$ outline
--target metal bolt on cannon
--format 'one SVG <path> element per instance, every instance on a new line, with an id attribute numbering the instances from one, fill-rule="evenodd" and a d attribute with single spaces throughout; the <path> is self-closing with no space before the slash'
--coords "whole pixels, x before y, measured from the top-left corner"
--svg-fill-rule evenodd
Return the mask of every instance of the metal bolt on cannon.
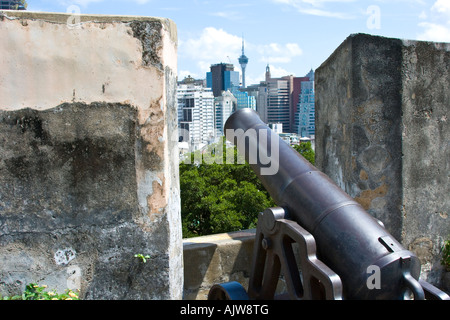
<path id="1" fill-rule="evenodd" d="M 420 261 L 413 253 L 407 250 L 373 217 L 323 173 L 313 166 L 262 122 L 256 112 L 250 109 L 241 109 L 231 115 L 225 125 L 226 138 L 236 145 L 279 207 L 267 209 L 259 214 L 248 291 L 236 282 L 213 285 L 207 299 L 251 300 L 286 299 L 311 300 L 320 299 L 334 300 L 351 299 L 369 300 L 374 299 L 397 300 L 410 298 L 420 300 L 427 299 L 450 300 L 449 296 L 437 288 L 420 279 Z M 281 273 L 286 283 L 287 294 L 276 296 L 276 288 Z M 379 286 L 368 286 L 369 278 L 373 275 L 368 270 L 379 271 Z"/>

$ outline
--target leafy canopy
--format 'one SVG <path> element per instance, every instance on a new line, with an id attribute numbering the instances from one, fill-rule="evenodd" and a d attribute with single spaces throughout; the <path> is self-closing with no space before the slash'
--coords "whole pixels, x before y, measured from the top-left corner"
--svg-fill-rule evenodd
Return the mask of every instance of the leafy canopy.
<path id="1" fill-rule="evenodd" d="M 255 228 L 259 213 L 270 207 L 276 206 L 252 169 L 247 163 L 241 164 L 237 161 L 237 152 L 234 146 L 233 151 L 235 159 L 234 164 L 226 164 L 225 157 L 225 152 L 219 152 L 226 149 L 225 139 L 218 143 L 223 143 L 223 148 L 218 148 L 219 145 L 212 145 L 207 156 L 212 157 L 223 157 L 223 161 L 205 161 L 208 157 L 189 154 L 188 161 L 182 162 L 180 166 L 181 212 L 184 238 Z M 299 149 L 307 159 L 314 162 L 314 154 L 309 143 Z M 202 159 L 195 164 L 193 159 Z"/>

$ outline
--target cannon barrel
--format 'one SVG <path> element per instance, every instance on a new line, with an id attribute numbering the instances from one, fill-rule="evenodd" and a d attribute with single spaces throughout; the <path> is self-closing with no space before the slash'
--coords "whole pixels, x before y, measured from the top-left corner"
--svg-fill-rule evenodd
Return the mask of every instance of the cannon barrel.
<path id="1" fill-rule="evenodd" d="M 311 164 L 270 129 L 259 117 L 256 112 L 250 109 L 241 109 L 231 115 L 225 125 L 226 138 L 237 146 L 239 154 L 243 155 L 277 205 L 286 210 L 289 219 L 296 222 L 314 236 L 316 242 L 318 258 L 341 277 L 343 289 L 343 298 L 348 299 L 402 299 L 409 295 L 413 295 L 415 299 L 424 299 L 424 292 L 419 281 L 420 269 L 420 261 L 413 253 L 405 249 L 384 227 L 381 223 L 369 214 L 364 209 L 329 178 Z M 380 287 L 375 288 L 368 285 L 368 279 L 376 269 L 379 273 Z"/>

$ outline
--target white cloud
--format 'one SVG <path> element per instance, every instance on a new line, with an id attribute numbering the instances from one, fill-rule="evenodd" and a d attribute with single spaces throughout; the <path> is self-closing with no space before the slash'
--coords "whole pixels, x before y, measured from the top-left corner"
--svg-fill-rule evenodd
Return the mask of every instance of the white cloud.
<path id="1" fill-rule="evenodd" d="M 261 45 L 257 46 L 257 51 L 260 57 L 259 61 L 263 62 L 272 63 L 287 63 L 291 62 L 293 58 L 300 56 L 302 53 L 302 49 L 295 43 L 288 43 L 284 45 L 281 45 L 277 43 L 272 43 L 267 45 Z"/>
<path id="2" fill-rule="evenodd" d="M 283 68 L 275 65 L 269 64 L 272 79 L 273 78 L 279 78 L 290 75 L 294 75 L 295 76 L 296 75 L 291 72 L 290 72 Z M 264 71 L 260 73 L 256 76 L 249 74 L 246 75 L 246 79 L 247 85 L 255 84 L 259 84 L 260 82 L 265 80 L 265 69 Z"/>
<path id="3" fill-rule="evenodd" d="M 196 79 L 198 78 L 202 78 L 205 76 L 200 77 L 196 74 L 191 72 L 188 70 L 179 70 L 178 73 L 178 80 L 180 81 L 189 76 L 190 76 Z"/>
<path id="4" fill-rule="evenodd" d="M 209 71 L 211 64 L 222 63 L 231 63 L 235 65 L 235 70 L 240 70 L 236 59 L 241 55 L 242 43 L 242 38 L 229 33 L 222 29 L 218 29 L 213 27 L 206 27 L 198 37 L 192 37 L 188 39 L 179 39 L 179 59 L 188 59 L 197 67 L 192 69 L 200 69 L 200 75 L 191 73 L 191 76 L 197 76 L 204 77 L 205 73 Z M 245 44 L 246 55 L 255 57 L 255 61 L 272 64 L 288 63 L 302 54 L 302 49 L 295 43 L 279 44 L 281 43 L 259 44 L 254 44 L 246 41 Z M 288 72 L 283 70 L 285 76 Z"/>
<path id="5" fill-rule="evenodd" d="M 209 71 L 211 63 L 212 64 L 223 62 L 230 62 L 228 61 L 234 59 L 240 55 L 240 52 L 242 43 L 242 39 L 239 37 L 228 33 L 222 29 L 217 29 L 213 27 L 206 27 L 202 32 L 198 38 L 192 38 L 179 42 L 179 55 L 190 59 L 196 63 L 201 70 L 203 74 Z"/>
<path id="6" fill-rule="evenodd" d="M 303 14 L 334 18 L 345 19 L 350 19 L 354 17 L 346 12 L 333 11 L 325 8 L 327 4 L 336 3 L 345 3 L 354 2 L 357 0 L 272 0 L 273 2 L 288 5 L 294 7 L 298 11 Z"/>
<path id="7" fill-rule="evenodd" d="M 428 21 L 421 22 L 417 25 L 425 30 L 417 36 L 420 41 L 421 40 L 441 42 L 450 42 L 450 1 L 446 0 L 437 0 L 433 5 L 430 10 L 430 15 L 422 14 L 423 17 L 428 19 Z"/>
<path id="8" fill-rule="evenodd" d="M 419 16 L 419 19 L 424 20 L 428 18 L 428 16 L 426 12 L 424 11 L 422 11 Z"/>
<path id="9" fill-rule="evenodd" d="M 284 76 L 293 75 L 295 74 L 293 74 L 281 67 L 278 67 L 274 65 L 271 64 L 269 65 L 270 69 L 271 77 L 274 78 L 279 78 Z"/>
<path id="10" fill-rule="evenodd" d="M 441 13 L 448 14 L 450 15 L 450 1 L 446 0 L 437 0 L 432 7 L 431 10 Z"/>
<path id="11" fill-rule="evenodd" d="M 91 4 L 92 3 L 101 2 L 105 0 L 73 0 L 71 1 L 61 1 L 62 4 L 67 6 L 74 5 L 79 5 L 83 7 L 85 7 Z"/>
<path id="12" fill-rule="evenodd" d="M 84 7 L 86 7 L 93 3 L 103 2 L 106 0 L 59 0 L 59 3 L 64 6 L 78 5 Z M 129 2 L 134 2 L 138 4 L 145 4 L 150 2 L 152 0 L 122 0 L 120 1 Z"/>
<path id="13" fill-rule="evenodd" d="M 437 23 L 421 22 L 423 23 L 419 23 L 419 26 L 424 28 L 425 29 L 422 33 L 418 35 L 418 39 L 420 40 L 440 42 L 450 42 L 450 26 L 448 25 L 436 24 Z"/>
<path id="14" fill-rule="evenodd" d="M 210 13 L 210 15 L 223 18 L 230 20 L 242 20 L 243 18 L 243 17 L 242 13 L 235 11 L 219 11 L 221 12 L 216 12 Z"/>
<path id="15" fill-rule="evenodd" d="M 264 73 L 259 75 L 260 76 L 255 77 L 251 74 L 247 73 L 246 76 L 246 86 L 252 85 L 254 84 L 258 84 L 262 81 L 263 81 L 265 76 Z"/>

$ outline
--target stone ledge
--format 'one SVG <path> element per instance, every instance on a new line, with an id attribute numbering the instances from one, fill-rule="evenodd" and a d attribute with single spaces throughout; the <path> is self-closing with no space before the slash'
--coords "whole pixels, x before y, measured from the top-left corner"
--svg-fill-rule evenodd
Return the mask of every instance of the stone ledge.
<path id="1" fill-rule="evenodd" d="M 146 21 L 158 21 L 166 25 L 166 27 L 170 32 L 172 41 L 177 42 L 177 30 L 175 22 L 167 18 L 143 16 L 126 16 L 116 15 L 94 14 L 63 13 L 43 12 L 38 12 L 19 10 L 0 10 L 0 16 L 4 16 L 10 19 L 24 19 L 45 21 L 53 23 L 57 23 L 66 24 L 70 18 L 76 15 L 81 23 L 88 22 L 108 23 L 119 22 Z"/>
<path id="2" fill-rule="evenodd" d="M 185 239 L 183 241 L 184 263 L 184 300 L 205 300 L 211 287 L 215 284 L 233 281 L 237 281 L 247 288 L 250 273 L 253 250 L 253 246 L 256 229 L 247 230 Z"/>

